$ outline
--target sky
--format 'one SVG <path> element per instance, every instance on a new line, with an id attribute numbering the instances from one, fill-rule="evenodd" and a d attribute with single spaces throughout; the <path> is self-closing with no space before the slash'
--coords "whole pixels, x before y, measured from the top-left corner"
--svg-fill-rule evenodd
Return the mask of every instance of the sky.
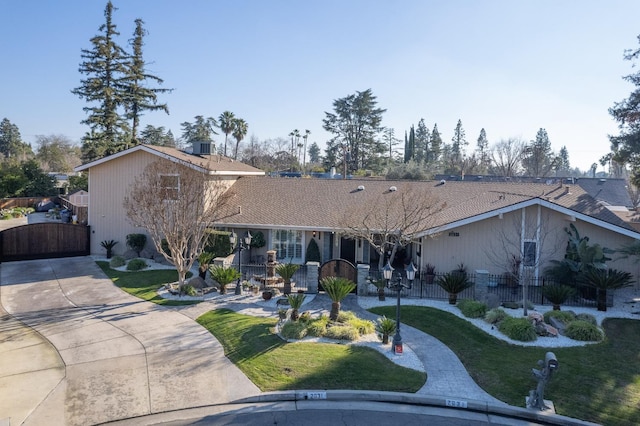
<path id="1" fill-rule="evenodd" d="M 114 0 L 113 20 L 120 34 L 118 42 L 125 47 L 133 34 L 135 18 L 143 19 L 147 32 L 144 54 L 150 72 L 164 80 L 163 87 L 176 90 L 159 98 L 169 106 L 170 115 L 155 111 L 142 117 L 141 125 L 163 126 L 180 137 L 182 121 L 193 122 L 196 115 L 216 118 L 226 109 L 248 122 L 248 135 L 260 140 L 285 137 L 294 129 L 311 131 L 308 141 L 323 145 L 332 136 L 321 128 L 325 112 L 333 112 L 333 101 L 370 88 L 384 110 L 382 126 L 395 129 L 396 137 L 403 138 L 405 132 L 422 118 L 431 130 L 436 123 L 444 141 L 450 144 L 458 119 L 462 122 L 470 149 L 474 148 L 481 129 L 485 129 L 490 145 L 507 138 L 534 139 L 539 128 L 546 128 L 554 152 L 566 145 L 571 166 L 586 170 L 610 151 L 608 135 L 619 133 L 617 124 L 607 112 L 610 107 L 629 96 L 634 87 L 621 78 L 638 70 L 622 58 L 625 50 L 638 48 L 640 1 L 632 0 L 518 0 Z M 89 127 L 83 125 L 85 101 L 70 93 L 84 77 L 78 72 L 82 50 L 91 48 L 90 39 L 104 22 L 105 0 L 0 0 L 0 119 L 7 118 L 18 127 L 24 140 L 35 145 L 37 135 L 63 135 L 78 143 Z M 215 138 L 217 143 L 224 141 L 224 134 Z"/>

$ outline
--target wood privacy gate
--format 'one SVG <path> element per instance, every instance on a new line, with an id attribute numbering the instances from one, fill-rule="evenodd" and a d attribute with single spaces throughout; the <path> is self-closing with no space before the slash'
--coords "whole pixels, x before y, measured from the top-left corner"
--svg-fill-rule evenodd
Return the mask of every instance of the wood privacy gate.
<path id="1" fill-rule="evenodd" d="M 90 226 L 52 222 L 50 223 L 37 223 L 10 228 L 0 232 L 0 262 L 36 259 L 81 256 L 90 254 Z"/>
<path id="2" fill-rule="evenodd" d="M 319 279 L 322 280 L 323 278 L 331 276 L 346 278 L 357 284 L 357 274 L 356 267 L 350 262 L 346 260 L 342 259 L 334 259 L 324 263 L 320 268 L 319 275 Z"/>

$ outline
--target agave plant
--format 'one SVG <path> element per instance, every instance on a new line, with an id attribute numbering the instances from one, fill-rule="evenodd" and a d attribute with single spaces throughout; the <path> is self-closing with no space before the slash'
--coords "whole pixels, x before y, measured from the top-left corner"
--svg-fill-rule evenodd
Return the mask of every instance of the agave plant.
<path id="1" fill-rule="evenodd" d="M 457 295 L 474 284 L 469 281 L 466 274 L 463 274 L 458 271 L 454 271 L 439 277 L 436 282 L 443 289 L 448 292 L 449 296 L 449 304 L 455 305 L 457 302 Z"/>
<path id="2" fill-rule="evenodd" d="M 566 302 L 567 299 L 575 294 L 575 289 L 569 286 L 561 284 L 555 285 L 547 285 L 542 288 L 542 292 L 544 296 L 547 300 L 553 304 L 553 310 L 560 310 L 560 305 Z"/>
<path id="3" fill-rule="evenodd" d="M 287 295 L 291 293 L 291 279 L 297 270 L 299 269 L 300 265 L 289 263 L 284 264 L 278 264 L 275 269 L 275 272 L 283 278 L 284 282 L 284 294 Z"/>
<path id="4" fill-rule="evenodd" d="M 291 294 L 287 295 L 287 299 L 292 310 L 291 313 L 291 321 L 297 321 L 299 317 L 299 310 L 303 303 L 306 298 L 304 294 L 297 293 L 299 294 Z"/>
<path id="5" fill-rule="evenodd" d="M 220 293 L 225 294 L 227 285 L 232 282 L 239 279 L 241 275 L 239 271 L 231 267 L 226 268 L 222 266 L 218 265 L 213 265 L 209 267 L 211 277 L 220 285 Z"/>
<path id="6" fill-rule="evenodd" d="M 336 321 L 338 317 L 342 300 L 355 289 L 356 285 L 355 283 L 348 279 L 340 277 L 326 277 L 320 282 L 325 291 L 332 301 L 332 305 L 329 318 L 332 321 Z"/>
<path id="7" fill-rule="evenodd" d="M 614 269 L 601 269 L 593 267 L 588 267 L 583 273 L 580 279 L 581 282 L 586 285 L 597 290 L 597 311 L 606 311 L 607 307 L 606 303 L 607 299 L 607 290 L 613 290 L 631 286 L 633 282 L 633 277 L 630 273 L 616 270 Z"/>

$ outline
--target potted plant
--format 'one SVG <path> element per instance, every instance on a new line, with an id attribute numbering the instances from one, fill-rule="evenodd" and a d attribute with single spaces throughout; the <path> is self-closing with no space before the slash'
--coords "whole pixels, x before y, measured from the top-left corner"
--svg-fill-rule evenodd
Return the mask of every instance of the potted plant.
<path id="1" fill-rule="evenodd" d="M 209 269 L 212 279 L 218 282 L 220 286 L 220 294 L 226 294 L 226 286 L 230 283 L 240 278 L 240 272 L 235 269 L 231 267 L 227 268 L 219 265 L 212 265 Z"/>
<path id="2" fill-rule="evenodd" d="M 256 284 L 252 284 L 250 287 L 250 289 L 253 295 L 258 295 L 260 287 Z"/>
<path id="3" fill-rule="evenodd" d="M 299 316 L 299 310 L 303 303 L 306 297 L 304 294 L 290 294 L 286 296 L 291 308 L 291 321 L 297 321 Z"/>
<path id="4" fill-rule="evenodd" d="M 427 263 L 425 267 L 424 274 L 425 272 L 425 282 L 428 284 L 433 284 L 435 277 L 435 266 L 431 264 Z"/>
<path id="5" fill-rule="evenodd" d="M 281 276 L 284 282 L 284 287 L 283 291 L 285 295 L 291 294 L 291 279 L 297 270 L 299 269 L 300 265 L 289 263 L 285 264 L 280 264 L 276 266 L 275 271 L 277 274 Z"/>
<path id="6" fill-rule="evenodd" d="M 384 316 L 383 316 L 377 320 L 376 325 L 376 331 L 381 335 L 382 343 L 384 344 L 388 344 L 390 335 L 395 332 L 396 328 L 396 322 L 393 320 Z"/>
<path id="7" fill-rule="evenodd" d="M 105 240 L 101 242 L 101 246 L 106 249 L 106 255 L 107 259 L 111 259 L 113 247 L 118 244 L 118 241 L 112 240 Z"/>
<path id="8" fill-rule="evenodd" d="M 265 301 L 266 301 L 270 300 L 273 296 L 273 292 L 270 289 L 262 291 L 262 296 Z"/>
<path id="9" fill-rule="evenodd" d="M 455 305 L 457 302 L 457 295 L 464 290 L 472 286 L 474 284 L 468 280 L 466 274 L 462 274 L 454 271 L 446 274 L 442 276 L 438 277 L 436 283 L 448 293 L 449 297 L 449 304 Z"/>

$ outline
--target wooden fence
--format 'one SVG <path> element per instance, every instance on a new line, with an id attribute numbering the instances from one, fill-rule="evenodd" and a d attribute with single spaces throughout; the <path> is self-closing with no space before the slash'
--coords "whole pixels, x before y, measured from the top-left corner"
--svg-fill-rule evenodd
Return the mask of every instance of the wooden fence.
<path id="1" fill-rule="evenodd" d="M 79 256 L 90 255 L 90 228 L 86 226 L 54 222 L 47 222 L 20 226 L 8 229 L 0 232 L 0 262 L 34 259 Z"/>
<path id="2" fill-rule="evenodd" d="M 77 216 L 77 223 L 85 225 L 88 223 L 88 206 L 81 206 L 74 204 L 66 198 L 60 197 L 60 205 L 64 208 L 70 211 L 72 216 Z"/>

